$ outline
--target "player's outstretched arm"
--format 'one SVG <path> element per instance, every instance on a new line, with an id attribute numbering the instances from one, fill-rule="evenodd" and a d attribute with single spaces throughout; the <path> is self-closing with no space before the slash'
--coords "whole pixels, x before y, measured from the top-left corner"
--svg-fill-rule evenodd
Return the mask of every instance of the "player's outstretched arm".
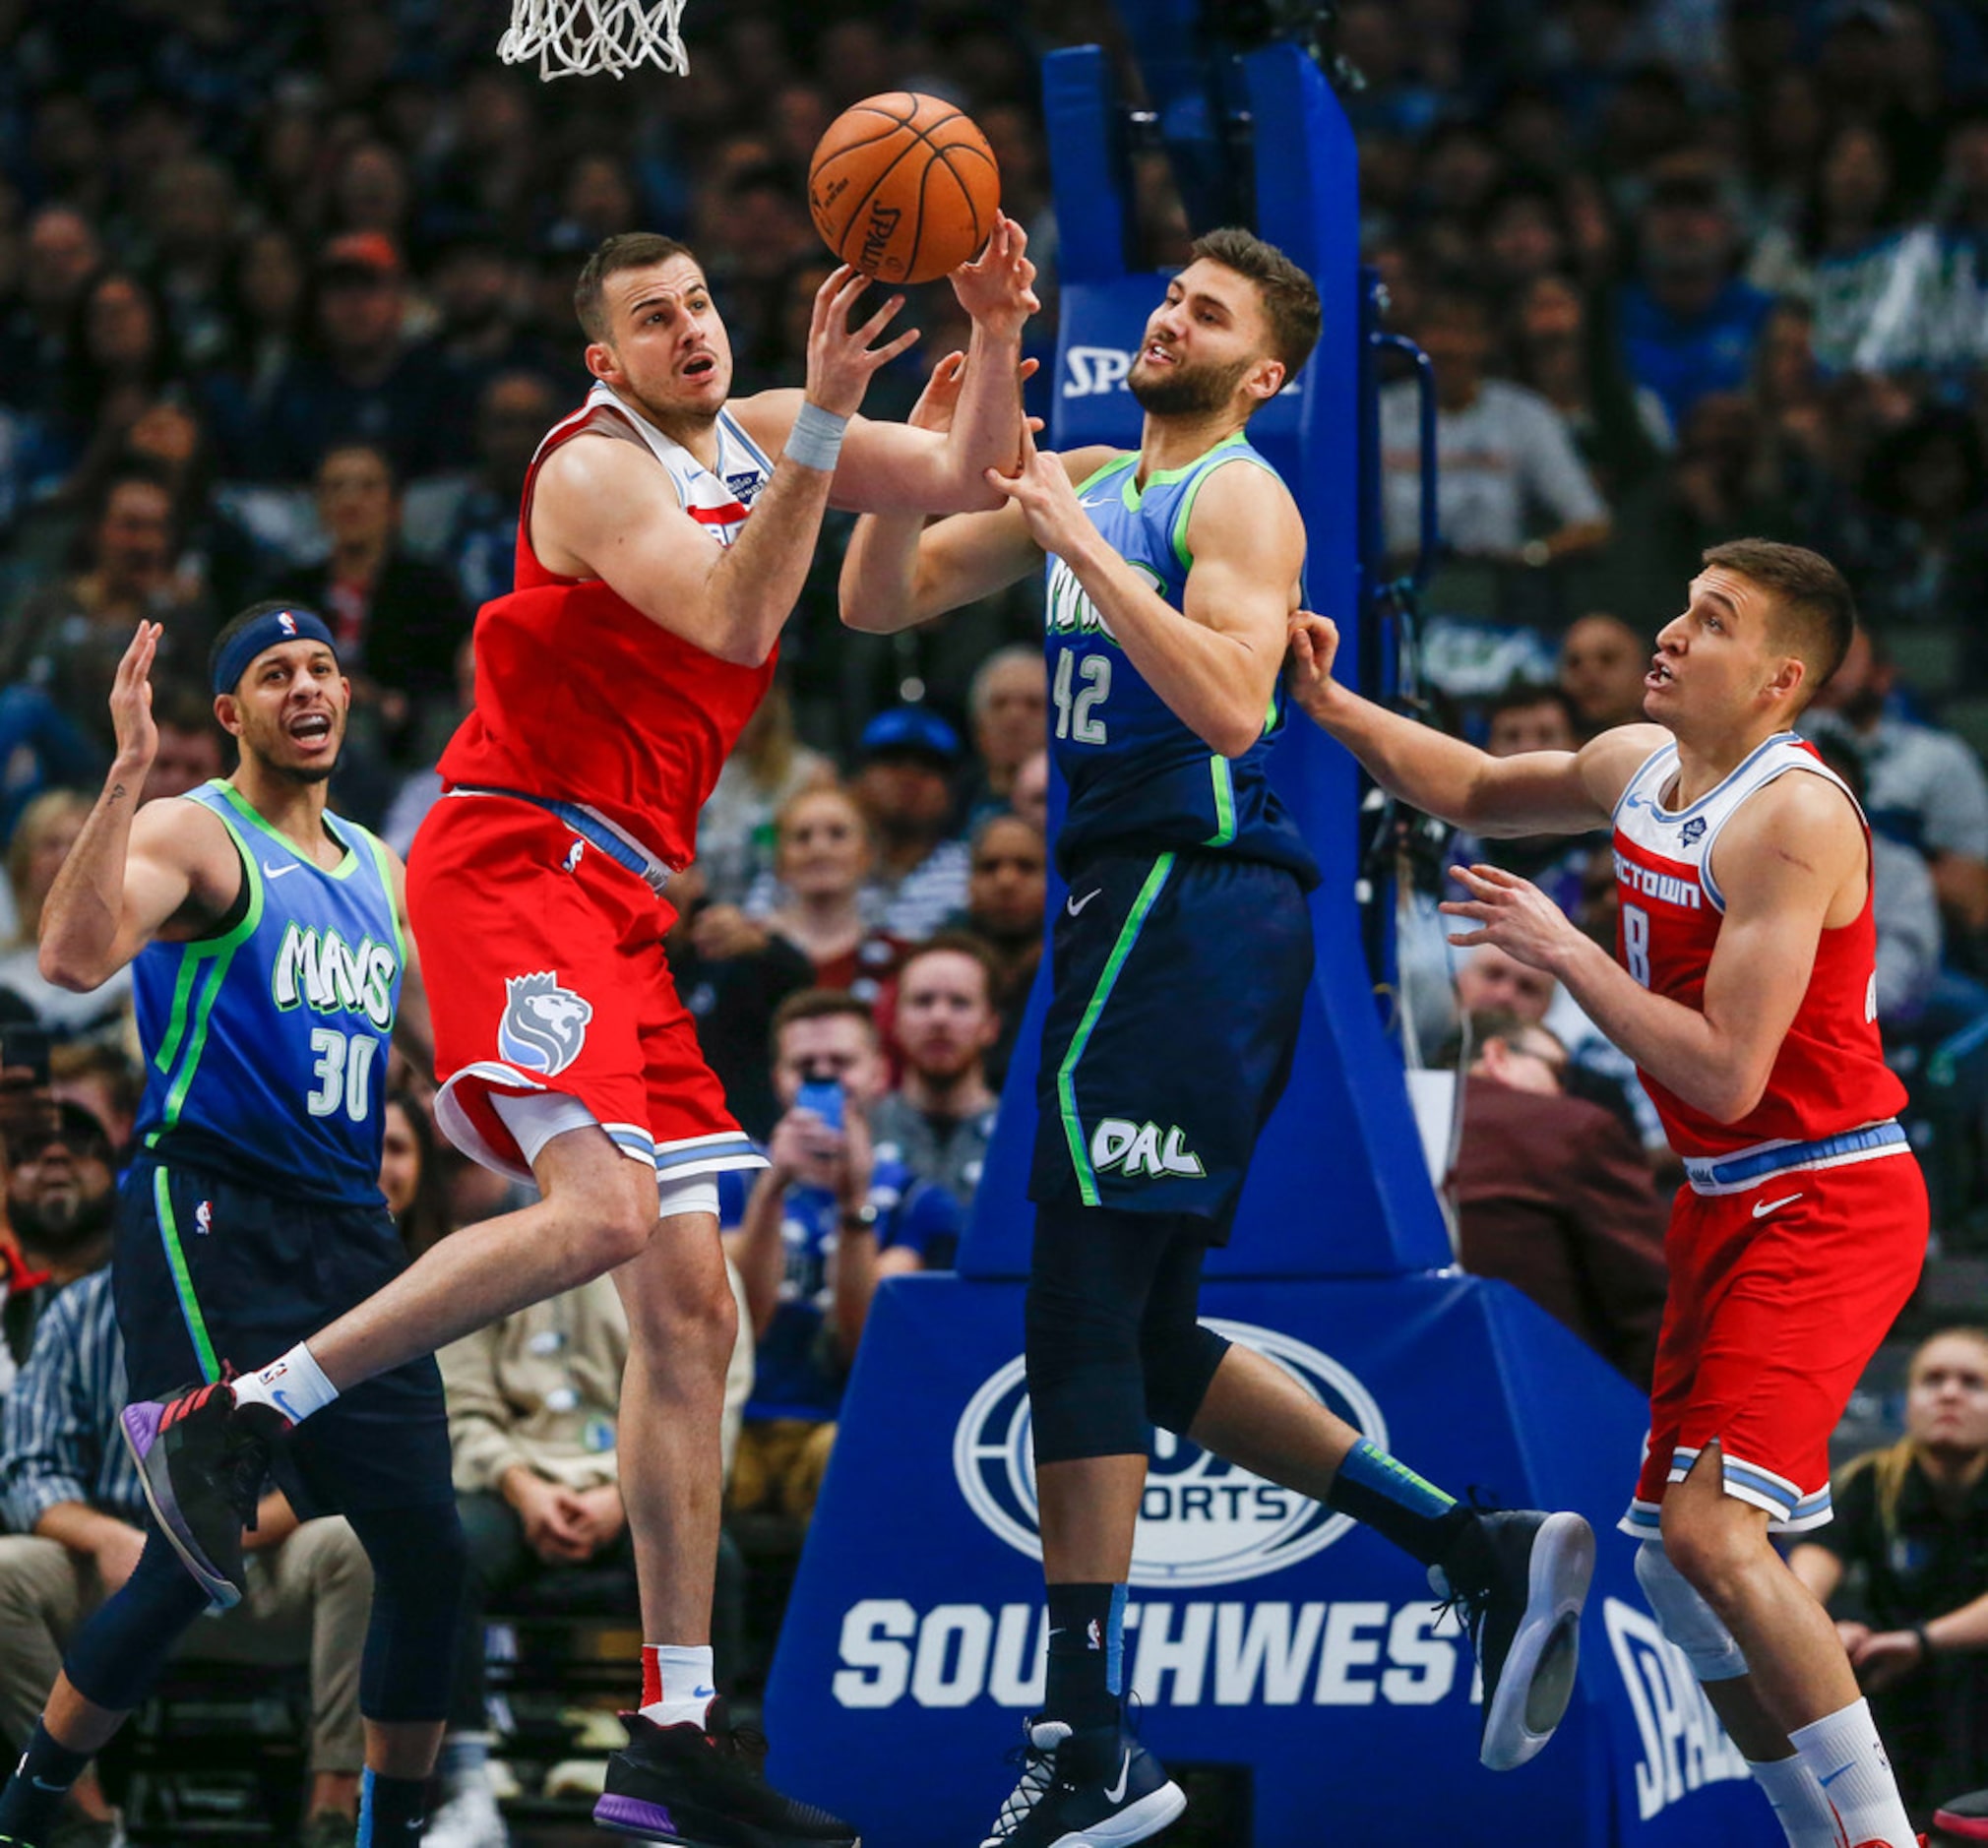
<path id="1" fill-rule="evenodd" d="M 953 272 L 953 287 L 972 321 L 972 333 L 951 418 L 943 425 L 851 420 L 835 472 L 830 504 L 851 512 L 940 515 L 999 508 L 1001 498 L 987 485 L 987 471 L 1012 472 L 1019 464 L 1024 421 L 1020 388 L 1021 335 L 1027 318 L 1039 305 L 1032 289 L 1034 267 L 1025 257 L 1025 234 L 1017 222 L 1001 216 L 981 258 Z"/>
<path id="2" fill-rule="evenodd" d="M 895 633 L 1012 584 L 1040 566 L 1041 557 L 1018 512 L 1005 508 L 997 514 L 950 517 L 928 528 L 923 514 L 863 515 L 853 527 L 840 578 L 840 616 L 845 627 L 871 634 Z M 910 429 L 941 433 L 951 429 L 969 359 L 957 350 L 939 361 L 906 421 Z M 1032 358 L 1021 361 L 1016 378 L 1025 382 L 1039 363 Z M 930 546 L 921 546 L 921 534 L 930 536 Z"/>
<path id="3" fill-rule="evenodd" d="M 1576 753 L 1536 752 L 1497 759 L 1465 742 L 1360 697 L 1332 677 L 1339 637 L 1335 622 L 1302 609 L 1290 619 L 1289 685 L 1292 699 L 1319 726 L 1347 747 L 1382 788 L 1415 808 L 1484 837 L 1585 832 L 1604 825 L 1638 767 L 1670 736 L 1655 725 L 1629 725 L 1602 734 Z"/>
<path id="4" fill-rule="evenodd" d="M 553 570 L 599 578 L 649 619 L 722 660 L 756 666 L 768 657 L 804 585 L 814 555 L 835 464 L 834 448 L 793 446 L 782 455 L 735 544 L 715 548 L 676 500 L 652 459 L 637 444 L 588 438 L 563 444 L 548 458 L 538 476 L 530 515 L 533 546 Z M 902 302 L 896 296 L 853 330 L 847 320 L 867 281 L 845 266 L 832 274 L 816 294 L 809 338 L 807 400 L 833 431 L 858 407 L 871 377 L 916 338 L 911 332 L 875 345 Z"/>
<path id="5" fill-rule="evenodd" d="M 1562 981 L 1600 1030 L 1651 1077 L 1691 1105 L 1723 1123 L 1739 1122 L 1758 1105 L 1809 981 L 1823 928 L 1849 923 L 1863 903 L 1868 856 L 1861 829 L 1841 793 L 1819 777 L 1799 773 L 1780 777 L 1742 807 L 1713 848 L 1714 871 L 1727 902 L 1699 1009 L 1656 994 L 1578 929 L 1534 885 L 1494 867 L 1476 866 L 1456 871 L 1466 895 L 1441 907 L 1471 926 L 1449 940 L 1461 947 L 1490 941 Z"/>
<path id="6" fill-rule="evenodd" d="M 103 790 L 49 891 L 40 919 L 38 963 L 42 976 L 59 987 L 81 992 L 95 988 L 131 960 L 155 935 L 192 933 L 202 917 L 216 915 L 233 901 L 241 876 L 239 860 L 220 821 L 199 805 L 172 800 L 137 808 L 157 745 L 149 675 L 162 629 L 142 621 L 116 672 L 110 699 L 117 748 Z"/>

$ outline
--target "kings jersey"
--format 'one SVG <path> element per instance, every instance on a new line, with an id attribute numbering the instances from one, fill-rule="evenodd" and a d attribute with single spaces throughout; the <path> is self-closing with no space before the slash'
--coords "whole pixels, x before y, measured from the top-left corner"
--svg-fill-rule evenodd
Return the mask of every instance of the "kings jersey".
<path id="1" fill-rule="evenodd" d="M 1725 907 L 1711 863 L 1723 828 L 1750 796 L 1786 773 L 1814 774 L 1831 781 L 1854 807 L 1849 790 L 1794 733 L 1769 738 L 1709 793 L 1684 809 L 1664 805 L 1678 774 L 1678 749 L 1668 743 L 1646 760 L 1628 784 L 1614 812 L 1613 850 L 1620 898 L 1617 955 L 1633 978 L 1651 991 L 1699 1010 Z M 1905 1101 L 1904 1088 L 1884 1063 L 1876 1014 L 1876 936 L 1869 889 L 1861 909 L 1849 924 L 1822 931 L 1806 991 L 1776 1056 L 1761 1102 L 1739 1123 L 1721 1124 L 1643 1074 L 1674 1148 L 1683 1156 L 1720 1155 L 1773 1141 L 1812 1141 L 1893 1117 Z"/>
<path id="2" fill-rule="evenodd" d="M 694 857 L 697 818 L 732 746 L 773 680 L 777 653 L 758 666 L 725 662 L 654 623 L 598 579 L 573 579 L 546 570 L 529 545 L 530 509 L 538 471 L 559 446 L 607 421 L 641 441 L 664 470 L 682 507 L 716 546 L 734 542 L 775 466 L 726 410 L 716 418 L 717 466 L 711 470 L 599 382 L 582 407 L 546 434 L 523 489 L 514 591 L 482 606 L 474 632 L 476 705 L 446 749 L 438 766 L 445 784 L 501 788 L 584 805 L 673 869 Z"/>

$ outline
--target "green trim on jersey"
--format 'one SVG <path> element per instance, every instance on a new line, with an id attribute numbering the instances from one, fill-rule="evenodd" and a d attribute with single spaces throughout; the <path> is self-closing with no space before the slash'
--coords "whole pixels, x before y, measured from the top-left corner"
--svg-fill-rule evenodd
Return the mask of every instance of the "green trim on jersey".
<path id="1" fill-rule="evenodd" d="M 1083 494 L 1120 470 L 1135 464 L 1138 459 L 1136 451 L 1115 456 L 1078 483 L 1074 491 Z"/>
<path id="2" fill-rule="evenodd" d="M 1236 827 L 1233 779 L 1230 762 L 1226 757 L 1216 754 L 1210 759 L 1216 825 L 1215 832 L 1203 842 L 1206 847 L 1218 848 L 1230 845 L 1234 839 Z"/>
<path id="3" fill-rule="evenodd" d="M 154 1196 L 155 1212 L 182 1314 L 199 1358 L 205 1382 L 212 1383 L 220 1378 L 221 1370 L 195 1292 L 172 1205 L 167 1168 L 160 1164 L 154 1172 Z"/>
<path id="4" fill-rule="evenodd" d="M 147 1136 L 148 1146 L 155 1146 L 160 1136 L 175 1125 L 206 1046 L 210 1016 L 237 949 L 258 929 L 265 906 L 264 877 L 248 842 L 228 815 L 214 809 L 237 848 L 250 897 L 241 919 L 224 936 L 185 944 L 176 977 L 171 1016 L 155 1063 L 161 1074 L 171 1074 L 160 1123 Z"/>
<path id="5" fill-rule="evenodd" d="M 1147 492 L 1169 486 L 1186 478 L 1224 451 L 1247 443 L 1246 430 L 1238 429 L 1187 462 L 1171 469 L 1156 469 L 1149 472 L 1143 483 L 1137 482 L 1136 471 L 1127 481 L 1122 492 L 1123 504 L 1128 510 L 1138 512 Z"/>
<path id="6" fill-rule="evenodd" d="M 1200 493 L 1216 468 L 1234 461 L 1252 462 L 1267 471 L 1282 486 L 1281 478 L 1267 461 L 1249 450 L 1237 456 L 1224 456 L 1221 451 L 1244 441 L 1242 431 L 1217 445 L 1191 466 L 1211 463 L 1182 497 L 1170 538 L 1176 555 L 1184 571 L 1191 571 L 1194 560 L 1188 537 L 1190 521 Z M 1175 477 L 1186 471 L 1176 470 L 1171 472 Z M 1159 480 L 1154 475 L 1149 482 Z"/>
<path id="7" fill-rule="evenodd" d="M 1083 1202 L 1094 1206 L 1100 1202 L 1084 1129 L 1076 1107 L 1075 1071 L 1123 966 L 1175 863 L 1176 853 L 1169 851 L 1158 855 L 1138 894 L 1072 1039 L 1056 1078 L 1060 1112 Z"/>
<path id="8" fill-rule="evenodd" d="M 360 837 L 370 850 L 379 876 L 393 925 L 397 955 L 404 978 L 407 963 L 407 948 L 401 917 L 401 908 L 387 847 L 379 837 L 356 824 L 347 824 Z"/>
<path id="9" fill-rule="evenodd" d="M 328 869 L 320 866 L 256 811 L 232 784 L 222 779 L 216 779 L 208 785 L 219 792 L 239 819 L 281 846 L 301 863 L 314 869 L 324 876 L 342 881 L 349 878 L 361 863 L 352 845 L 327 816 L 323 823 L 325 830 L 344 848 L 344 856 L 338 867 Z"/>

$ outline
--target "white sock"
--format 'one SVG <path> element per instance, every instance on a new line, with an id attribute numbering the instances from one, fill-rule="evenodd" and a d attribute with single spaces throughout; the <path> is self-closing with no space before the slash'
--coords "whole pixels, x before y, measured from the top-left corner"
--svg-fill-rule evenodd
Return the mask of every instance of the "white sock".
<path id="1" fill-rule="evenodd" d="M 1748 1761 L 1750 1769 L 1783 1828 L 1789 1848 L 1841 1848 L 1835 1815 L 1813 1770 L 1798 1754 L 1775 1761 Z"/>
<path id="2" fill-rule="evenodd" d="M 1789 1737 L 1803 1762 L 1811 1769 L 1849 1841 L 1861 1844 L 1884 1844 L 1886 1848 L 1916 1848 L 1917 1834 L 1905 1813 L 1892 1769 L 1865 1699 L 1793 1731 Z"/>
<path id="3" fill-rule="evenodd" d="M 295 1425 L 336 1400 L 339 1394 L 303 1342 L 298 1344 L 278 1360 L 252 1374 L 238 1378 L 233 1384 L 235 1405 L 266 1404 Z"/>
<path id="4" fill-rule="evenodd" d="M 704 1725 L 714 1694 L 713 1649 L 710 1645 L 690 1646 L 645 1644 L 643 1651 L 643 1694 L 642 1716 L 660 1726 L 683 1724 Z"/>

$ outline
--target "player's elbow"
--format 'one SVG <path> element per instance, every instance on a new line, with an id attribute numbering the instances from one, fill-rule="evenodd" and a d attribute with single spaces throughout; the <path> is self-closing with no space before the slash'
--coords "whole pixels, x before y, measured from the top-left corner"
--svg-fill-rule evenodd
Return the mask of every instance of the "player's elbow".
<path id="1" fill-rule="evenodd" d="M 57 937 L 42 940 L 37 953 L 37 967 L 42 978 L 53 986 L 75 993 L 87 993 L 98 987 L 110 971 L 99 967 L 90 958 L 79 955 Z"/>
<path id="2" fill-rule="evenodd" d="M 1715 1086 L 1704 1102 L 1704 1109 L 1722 1125 L 1731 1126 L 1741 1123 L 1758 1108 L 1766 1092 L 1769 1074 L 1735 1073 L 1724 1082 Z"/>
<path id="3" fill-rule="evenodd" d="M 1238 708 L 1213 714 L 1200 728 L 1200 734 L 1212 751 L 1227 759 L 1238 759 L 1247 754 L 1263 735 L 1264 721 L 1262 708 Z"/>

